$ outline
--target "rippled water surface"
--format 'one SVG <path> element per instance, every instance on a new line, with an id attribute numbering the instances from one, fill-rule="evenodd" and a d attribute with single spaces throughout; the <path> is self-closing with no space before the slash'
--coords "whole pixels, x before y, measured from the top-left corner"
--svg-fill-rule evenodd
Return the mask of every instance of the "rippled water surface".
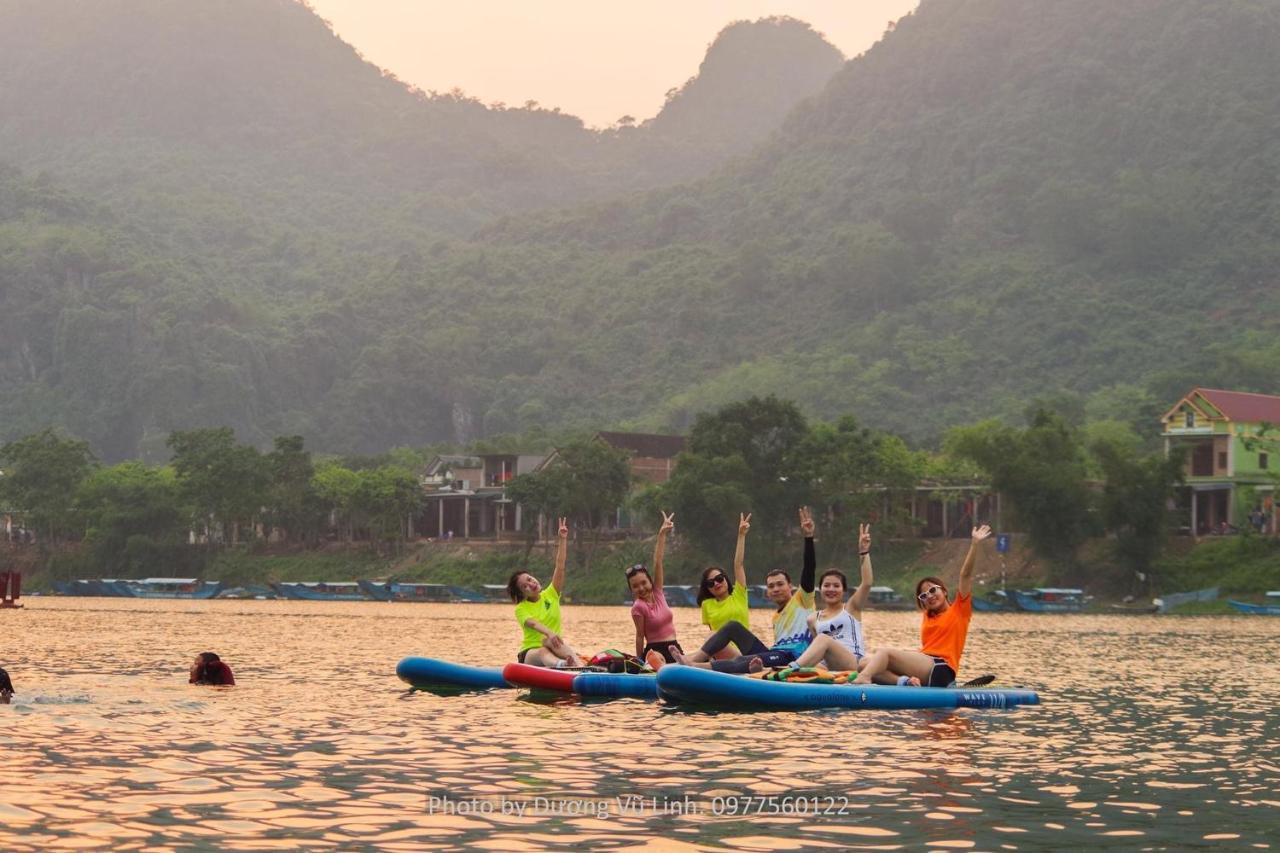
<path id="1" fill-rule="evenodd" d="M 392 673 L 399 657 L 420 654 L 482 664 L 507 660 L 518 642 L 510 607 L 500 605 L 28 599 L 25 611 L 0 613 L 0 659 L 19 688 L 12 705 L 0 707 L 0 847 L 330 847 L 538 849 L 726 849 L 1070 848 L 1097 845 L 1137 848 L 1270 847 L 1280 838 L 1280 619 L 976 614 L 961 677 L 993 672 L 1003 684 L 1039 689 L 1043 705 L 1009 711 L 919 712 L 689 713 L 638 701 L 547 703 L 512 690 L 448 697 L 406 692 Z M 625 608 L 567 607 L 565 635 L 582 649 L 627 646 L 634 632 Z M 240 684 L 232 689 L 187 686 L 185 669 L 196 652 L 212 649 L 232 665 Z M 919 628 L 916 614 L 871 612 L 866 625 L 871 644 L 912 644 Z M 679 610 L 678 626 L 687 648 L 705 636 L 693 610 Z M 768 637 L 767 612 L 753 611 L 759 635 Z"/>

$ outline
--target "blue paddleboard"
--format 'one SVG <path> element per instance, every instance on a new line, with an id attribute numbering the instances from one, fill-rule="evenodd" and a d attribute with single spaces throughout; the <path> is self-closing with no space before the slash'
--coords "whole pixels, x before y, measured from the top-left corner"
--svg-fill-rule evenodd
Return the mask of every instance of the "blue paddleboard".
<path id="1" fill-rule="evenodd" d="M 501 667 L 476 667 L 435 659 L 419 657 L 407 657 L 400 661 L 396 668 L 396 676 L 414 688 L 426 690 L 437 689 L 476 689 L 507 688 L 511 686 L 503 679 Z"/>
<path id="2" fill-rule="evenodd" d="M 653 700 L 658 698 L 658 687 L 656 675 L 649 674 L 582 673 L 575 677 L 572 684 L 573 692 L 583 696 L 615 698 L 635 698 Z"/>
<path id="3" fill-rule="evenodd" d="M 687 666 L 663 666 L 656 678 L 659 695 L 669 701 L 730 709 L 804 710 L 830 708 L 889 709 L 970 708 L 1006 708 L 1027 704 L 1039 704 L 1039 697 L 1034 691 L 1021 689 L 899 687 L 875 685 L 793 683 L 769 681 Z"/>

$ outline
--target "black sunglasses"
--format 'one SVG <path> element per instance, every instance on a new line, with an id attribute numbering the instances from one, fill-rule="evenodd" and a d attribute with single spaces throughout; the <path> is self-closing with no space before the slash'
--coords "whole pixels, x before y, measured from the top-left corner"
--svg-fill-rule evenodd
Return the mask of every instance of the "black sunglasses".
<path id="1" fill-rule="evenodd" d="M 706 579 L 706 586 L 712 586 L 722 582 L 727 582 L 727 577 L 723 574 L 716 574 Z"/>

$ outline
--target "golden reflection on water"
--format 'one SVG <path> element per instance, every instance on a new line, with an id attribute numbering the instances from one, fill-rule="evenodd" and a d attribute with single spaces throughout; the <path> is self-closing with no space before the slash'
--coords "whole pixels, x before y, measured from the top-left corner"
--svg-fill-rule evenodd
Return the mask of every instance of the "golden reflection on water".
<path id="1" fill-rule="evenodd" d="M 445 697 L 405 692 L 393 674 L 396 661 L 413 653 L 487 665 L 511 658 L 518 634 L 509 606 L 302 602 L 195 602 L 32 598 L 24 611 L 0 613 L 1 658 L 19 691 L 0 713 L 0 849 L 109 846 L 121 849 L 182 846 L 528 850 L 554 848 L 707 850 L 1065 848 L 1091 845 L 1264 847 L 1275 843 L 1280 811 L 1276 686 L 1280 681 L 1280 620 L 1257 617 L 1189 618 L 978 614 L 972 626 L 962 676 L 996 672 L 1002 684 L 1035 687 L 1045 704 L 1013 711 L 912 712 L 694 713 L 637 701 L 533 701 L 513 690 Z M 569 607 L 565 633 L 581 650 L 628 646 L 634 631 L 622 607 Z M 235 688 L 196 688 L 185 684 L 188 661 L 202 650 L 218 651 L 237 673 Z M 872 644 L 914 645 L 919 627 L 915 613 L 869 613 L 866 626 Z M 706 635 L 693 609 L 681 609 L 676 622 L 687 649 Z M 768 613 L 752 611 L 758 634 L 769 636 Z"/>

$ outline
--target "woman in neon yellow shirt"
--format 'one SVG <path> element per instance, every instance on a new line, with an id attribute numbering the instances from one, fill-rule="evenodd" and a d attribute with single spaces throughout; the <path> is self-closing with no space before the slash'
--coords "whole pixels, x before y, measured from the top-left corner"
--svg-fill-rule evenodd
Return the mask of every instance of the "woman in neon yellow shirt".
<path id="1" fill-rule="evenodd" d="M 507 590 L 515 604 L 516 619 L 523 632 L 522 644 L 517 656 L 518 662 L 545 667 L 570 666 L 576 667 L 584 665 L 581 656 L 560 637 L 561 625 L 560 597 L 564 583 L 568 534 L 567 518 L 560 518 L 558 524 L 558 546 L 550 586 L 544 590 L 533 575 L 524 571 L 516 571 L 508 581 Z"/>
<path id="2" fill-rule="evenodd" d="M 704 570 L 697 597 L 701 609 L 702 621 L 713 634 L 730 622 L 737 622 L 749 629 L 749 609 L 744 560 L 746 535 L 749 531 L 751 514 L 740 514 L 738 535 L 733 564 L 734 576 L 731 583 L 720 566 L 711 566 Z M 736 650 L 730 648 L 726 656 L 736 655 Z"/>

